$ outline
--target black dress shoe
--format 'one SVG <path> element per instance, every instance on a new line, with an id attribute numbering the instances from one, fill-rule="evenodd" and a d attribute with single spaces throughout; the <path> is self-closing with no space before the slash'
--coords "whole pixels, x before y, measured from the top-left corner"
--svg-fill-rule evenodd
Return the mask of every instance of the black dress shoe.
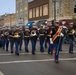
<path id="1" fill-rule="evenodd" d="M 52 55 L 53 53 L 54 52 L 49 52 L 47 53 Z"/>
<path id="2" fill-rule="evenodd" d="M 55 60 L 55 63 L 59 63 L 59 61 L 57 60 Z"/>
<path id="3" fill-rule="evenodd" d="M 19 53 L 15 54 L 18 56 L 19 56 Z"/>
<path id="4" fill-rule="evenodd" d="M 61 49 L 60 51 L 62 51 Z"/>
<path id="5" fill-rule="evenodd" d="M 5 50 L 8 51 L 8 49 Z"/>
<path id="6" fill-rule="evenodd" d="M 18 57 L 19 55 L 20 54 L 15 52 L 15 53 Z"/>
<path id="7" fill-rule="evenodd" d="M 44 50 L 40 50 L 40 52 L 44 52 Z"/>
<path id="8" fill-rule="evenodd" d="M 13 51 L 10 52 L 13 53 Z"/>
<path id="9" fill-rule="evenodd" d="M 73 54 L 73 51 L 68 52 L 71 54 Z"/>
<path id="10" fill-rule="evenodd" d="M 35 53 L 32 53 L 32 55 L 35 55 Z"/>
<path id="11" fill-rule="evenodd" d="M 29 51 L 30 50 L 26 50 L 24 51 L 28 53 Z"/>
<path id="12" fill-rule="evenodd" d="M 22 51 L 22 49 L 20 49 L 18 50 Z"/>
<path id="13" fill-rule="evenodd" d="M 47 48 L 47 46 L 44 47 Z"/>

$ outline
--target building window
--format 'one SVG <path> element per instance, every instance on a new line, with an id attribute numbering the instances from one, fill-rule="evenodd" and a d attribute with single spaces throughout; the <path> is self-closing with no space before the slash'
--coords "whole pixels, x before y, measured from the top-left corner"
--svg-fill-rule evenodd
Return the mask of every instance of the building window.
<path id="1" fill-rule="evenodd" d="M 56 13 L 58 16 L 59 12 L 59 2 L 56 2 Z"/>
<path id="2" fill-rule="evenodd" d="M 35 0 L 28 0 L 28 4 L 29 3 L 33 1 Z"/>
<path id="3" fill-rule="evenodd" d="M 18 10 L 15 12 L 18 13 Z"/>
<path id="4" fill-rule="evenodd" d="M 76 1 L 74 4 L 74 13 L 76 13 Z"/>
<path id="5" fill-rule="evenodd" d="M 40 6 L 40 16 L 42 16 L 42 6 Z"/>
<path id="6" fill-rule="evenodd" d="M 60 14 L 62 14 L 62 1 L 60 1 Z"/>
<path id="7" fill-rule="evenodd" d="M 35 8 L 33 8 L 33 19 L 35 16 Z"/>
<path id="8" fill-rule="evenodd" d="M 27 10 L 27 7 L 25 7 L 25 10 Z"/>
<path id="9" fill-rule="evenodd" d="M 19 1 L 22 2 L 22 0 Z"/>
<path id="10" fill-rule="evenodd" d="M 39 7 L 36 7 L 36 17 L 39 17 Z"/>
<path id="11" fill-rule="evenodd" d="M 20 13 L 20 18 L 24 17 L 23 16 L 23 13 Z"/>
<path id="12" fill-rule="evenodd" d="M 49 15 L 48 14 L 48 4 L 44 5 L 43 6 L 43 16 Z"/>
<path id="13" fill-rule="evenodd" d="M 29 12 L 29 18 L 32 18 L 32 9 L 30 9 Z"/>
<path id="14" fill-rule="evenodd" d="M 27 18 L 27 11 L 25 9 L 24 14 L 24 18 Z"/>

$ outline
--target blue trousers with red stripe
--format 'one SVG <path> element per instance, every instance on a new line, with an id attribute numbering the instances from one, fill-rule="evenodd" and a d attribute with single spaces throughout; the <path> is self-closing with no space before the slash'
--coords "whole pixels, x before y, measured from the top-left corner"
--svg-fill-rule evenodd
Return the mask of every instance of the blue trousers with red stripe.
<path id="1" fill-rule="evenodd" d="M 43 52 L 44 52 L 44 46 L 43 48 L 44 40 L 45 39 L 40 39 L 40 51 Z"/>
<path id="2" fill-rule="evenodd" d="M 49 44 L 48 53 L 49 55 L 51 51 L 52 54 L 53 52 L 53 44 L 50 44 L 50 40 L 48 40 L 48 46 Z"/>
<path id="3" fill-rule="evenodd" d="M 28 51 L 28 48 L 29 40 L 24 40 L 25 46 L 25 51 Z"/>
<path id="4" fill-rule="evenodd" d="M 11 42 L 10 40 L 10 47 L 11 51 L 13 51 L 14 43 L 13 39 Z"/>
<path id="5" fill-rule="evenodd" d="M 32 54 L 35 54 L 36 46 L 36 40 L 31 40 L 32 46 Z"/>
<path id="6" fill-rule="evenodd" d="M 59 44 L 54 44 L 55 54 L 55 60 L 58 61 L 59 57 Z"/>
<path id="7" fill-rule="evenodd" d="M 74 40 L 73 39 L 69 39 L 69 44 L 70 42 L 69 48 L 69 52 L 73 52 L 74 42 L 73 44 Z"/>
<path id="8" fill-rule="evenodd" d="M 9 40 L 7 39 L 5 39 L 6 50 L 8 50 L 9 44 Z"/>
<path id="9" fill-rule="evenodd" d="M 4 50 L 5 46 L 5 40 L 6 39 L 2 38 L 2 47 Z"/>

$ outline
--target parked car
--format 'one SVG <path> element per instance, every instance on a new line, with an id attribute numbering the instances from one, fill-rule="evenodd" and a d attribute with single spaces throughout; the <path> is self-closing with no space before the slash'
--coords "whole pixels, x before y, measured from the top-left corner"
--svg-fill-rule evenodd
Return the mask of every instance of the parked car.
<path id="1" fill-rule="evenodd" d="M 47 24 L 47 20 L 39 20 L 36 24 L 38 28 L 39 28 L 41 24 L 46 25 Z"/>

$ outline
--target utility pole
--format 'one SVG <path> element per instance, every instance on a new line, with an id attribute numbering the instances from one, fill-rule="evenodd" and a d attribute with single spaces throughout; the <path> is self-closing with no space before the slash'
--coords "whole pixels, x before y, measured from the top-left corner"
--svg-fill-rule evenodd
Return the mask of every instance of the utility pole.
<path id="1" fill-rule="evenodd" d="M 54 21 L 56 21 L 56 0 L 52 0 L 54 5 Z"/>

